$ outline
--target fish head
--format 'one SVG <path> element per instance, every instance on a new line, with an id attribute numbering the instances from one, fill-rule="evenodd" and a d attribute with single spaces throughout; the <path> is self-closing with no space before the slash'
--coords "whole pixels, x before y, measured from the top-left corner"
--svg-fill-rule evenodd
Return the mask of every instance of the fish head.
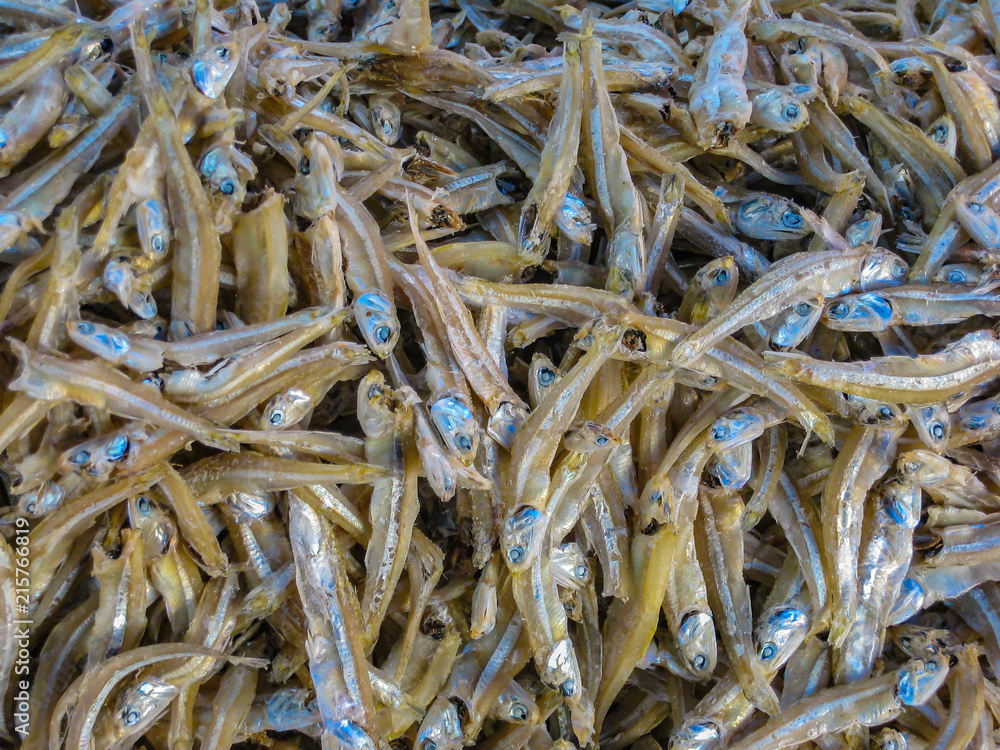
<path id="1" fill-rule="evenodd" d="M 921 659 L 913 659 L 902 666 L 897 674 L 896 697 L 903 705 L 916 706 L 923 705 L 934 695 L 944 682 L 948 674 L 950 663 L 949 656 L 941 654 L 931 658 Z"/>
<path id="2" fill-rule="evenodd" d="M 610 450 L 622 444 L 624 440 L 618 434 L 606 426 L 592 421 L 585 420 L 574 424 L 564 436 L 564 447 L 568 450 L 583 453 L 595 453 L 601 451 Z"/>
<path id="3" fill-rule="evenodd" d="M 743 442 L 731 448 L 715 453 L 709 462 L 707 469 L 718 482 L 721 487 L 728 489 L 739 489 L 746 485 L 751 476 L 753 465 L 752 459 L 753 451 L 752 442 Z"/>
<path id="4" fill-rule="evenodd" d="M 541 549 L 547 524 L 547 516 L 541 511 L 531 506 L 523 505 L 516 509 L 505 521 L 501 534 L 501 546 L 508 568 L 514 573 L 524 572 L 531 566 Z"/>
<path id="5" fill-rule="evenodd" d="M 888 634 L 894 644 L 907 656 L 914 659 L 933 659 L 959 645 L 959 641 L 950 631 L 908 623 L 904 623 L 890 628 Z"/>
<path id="6" fill-rule="evenodd" d="M 898 730 L 888 727 L 884 727 L 876 734 L 871 738 L 871 746 L 872 750 L 908 750 L 908 743 L 905 735 Z"/>
<path id="7" fill-rule="evenodd" d="M 951 472 L 952 465 L 949 460 L 931 451 L 918 449 L 901 454 L 897 462 L 897 469 L 901 478 L 906 482 L 926 486 L 935 486 L 945 481 Z"/>
<path id="8" fill-rule="evenodd" d="M 563 544 L 552 550 L 551 559 L 553 576 L 562 587 L 576 589 L 590 584 L 593 580 L 593 572 L 583 551 L 578 544 L 572 542 Z"/>
<path id="9" fill-rule="evenodd" d="M 875 245 L 881 235 L 882 221 L 882 215 L 874 211 L 866 211 L 862 218 L 854 222 L 845 230 L 844 237 L 852 248 L 867 244 Z"/>
<path id="10" fill-rule="evenodd" d="M 132 736 L 147 726 L 166 710 L 173 699 L 180 691 L 178 687 L 153 676 L 123 690 L 119 696 L 110 722 L 116 739 Z"/>
<path id="11" fill-rule="evenodd" d="M 465 397 L 459 393 L 449 393 L 434 401 L 429 408 L 430 418 L 445 444 L 460 460 L 467 464 L 471 463 L 474 459 L 481 441 L 481 428 L 471 408 L 466 402 Z"/>
<path id="12" fill-rule="evenodd" d="M 289 427 L 301 421 L 315 405 L 312 397 L 304 390 L 293 387 L 275 395 L 263 410 L 260 421 L 260 430 L 275 430 Z"/>
<path id="13" fill-rule="evenodd" d="M 563 697 L 571 700 L 580 696 L 583 689 L 580 671 L 572 641 L 568 638 L 564 638 L 556 642 L 546 657 L 539 676 L 544 685 L 559 691 Z"/>
<path id="14" fill-rule="evenodd" d="M 500 445 L 510 450 L 516 433 L 528 418 L 528 411 L 524 404 L 505 401 L 499 405 L 496 411 L 489 419 L 487 425 L 487 433 Z"/>
<path id="15" fill-rule="evenodd" d="M 796 89 L 801 87 L 803 95 L 807 95 L 816 91 L 815 87 L 804 83 L 797 86 L 781 87 L 773 87 L 753 97 L 753 112 L 750 120 L 755 124 L 778 133 L 793 133 L 804 127 L 809 122 L 809 113 L 804 96 L 797 93 Z"/>
<path id="16" fill-rule="evenodd" d="M 925 443 L 935 451 L 945 451 L 951 432 L 951 418 L 944 404 L 911 407 L 911 420 Z"/>
<path id="17" fill-rule="evenodd" d="M 997 250 L 1000 246 L 1000 214 L 990 206 L 970 196 L 960 195 L 953 199 L 956 216 L 962 225 L 976 241 L 987 250 Z"/>
<path id="18" fill-rule="evenodd" d="M 171 231 L 165 207 L 159 199 L 149 199 L 143 201 L 136 206 L 136 223 L 140 244 L 145 254 L 154 258 L 162 258 L 166 253 L 169 247 L 171 236 Z"/>
<path id="19" fill-rule="evenodd" d="M 694 717 L 686 719 L 682 725 L 675 731 L 671 735 L 668 742 L 668 750 L 713 750 L 719 745 L 722 732 L 718 724 L 707 717 Z"/>
<path id="20" fill-rule="evenodd" d="M 824 298 L 819 294 L 800 300 L 774 318 L 768 337 L 772 346 L 782 348 L 792 348 L 801 343 L 811 332 L 822 315 Z"/>
<path id="21" fill-rule="evenodd" d="M 760 410 L 750 406 L 733 408 L 714 421 L 707 430 L 707 443 L 712 452 L 718 452 L 728 450 L 740 444 L 749 442 L 754 440 L 762 435 L 766 426 L 766 421 Z"/>
<path id="22" fill-rule="evenodd" d="M 855 332 L 866 332 L 883 331 L 891 325 L 894 315 L 892 304 L 885 296 L 871 291 L 863 294 L 849 295 L 828 302 L 822 312 L 822 320 L 830 329 Z"/>
<path id="23" fill-rule="evenodd" d="M 905 279 L 909 269 L 908 265 L 898 256 L 891 252 L 882 248 L 876 248 L 867 255 L 862 263 L 857 283 L 862 292 L 885 287 L 902 284 Z"/>
<path id="24" fill-rule="evenodd" d="M 809 626 L 810 619 L 806 610 L 800 607 L 787 605 L 777 607 L 763 614 L 756 636 L 758 660 L 768 669 L 775 669 L 785 662 L 803 641 Z"/>
<path id="25" fill-rule="evenodd" d="M 374 290 L 358 295 L 353 304 L 353 310 L 356 322 L 366 343 L 375 355 L 384 360 L 392 351 L 398 340 L 400 328 L 393 304 L 383 292 Z"/>
<path id="26" fill-rule="evenodd" d="M 749 197 L 741 202 L 735 212 L 733 223 L 735 230 L 748 237 L 765 240 L 792 240 L 802 238 L 812 231 L 808 225 L 800 209 L 788 199 L 762 194 Z"/>
<path id="27" fill-rule="evenodd" d="M 240 48 L 234 39 L 233 41 L 217 44 L 195 56 L 191 63 L 191 78 L 196 88 L 205 96 L 211 99 L 217 99 L 223 92 L 235 71 L 239 62 Z"/>
<path id="28" fill-rule="evenodd" d="M 674 515 L 677 510 L 674 500 L 674 490 L 669 480 L 665 474 L 655 474 L 646 484 L 641 494 L 637 512 L 637 528 L 644 534 L 650 535 L 654 534 L 664 526 L 676 527 Z"/>
<path id="29" fill-rule="evenodd" d="M 549 390 L 561 377 L 553 362 L 545 354 L 537 353 L 533 356 L 528 373 L 528 386 L 531 403 L 537 405 Z"/>
<path id="30" fill-rule="evenodd" d="M 458 708 L 455 704 L 443 696 L 439 696 L 430 707 L 422 720 L 418 731 L 414 750 L 461 750 L 464 740 Z"/>
<path id="31" fill-rule="evenodd" d="M 694 611 L 684 616 L 677 634 L 677 647 L 681 659 L 697 680 L 702 681 L 709 679 L 714 671 L 717 663 L 717 640 L 712 616 L 705 612 Z"/>
<path id="32" fill-rule="evenodd" d="M 739 281 L 739 272 L 735 260 L 732 256 L 726 256 L 709 262 L 695 274 L 694 283 L 701 287 L 707 296 L 717 307 L 722 308 L 729 304 L 735 296 Z"/>
<path id="33" fill-rule="evenodd" d="M 902 528 L 914 529 L 920 524 L 921 506 L 921 491 L 918 484 L 893 480 L 882 485 L 879 491 L 884 512 L 891 521 Z"/>

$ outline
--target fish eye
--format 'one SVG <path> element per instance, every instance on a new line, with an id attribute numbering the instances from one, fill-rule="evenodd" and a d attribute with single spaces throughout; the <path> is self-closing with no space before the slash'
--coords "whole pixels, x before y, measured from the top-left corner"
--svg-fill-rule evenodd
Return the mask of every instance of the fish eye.
<path id="1" fill-rule="evenodd" d="M 232 195 L 236 192 L 236 188 L 235 184 L 231 180 L 227 180 L 220 185 L 221 192 L 227 195 Z"/>
<path id="2" fill-rule="evenodd" d="M 959 270 L 950 270 L 947 275 L 947 281 L 954 283 L 964 283 L 966 280 L 965 274 Z"/>
<path id="3" fill-rule="evenodd" d="M 124 456 L 129 446 L 129 439 L 125 436 L 119 436 L 112 441 L 108 448 L 108 458 L 111 460 L 119 460 Z"/>
<path id="4" fill-rule="evenodd" d="M 387 343 L 391 337 L 391 329 L 387 326 L 384 325 L 377 328 L 375 332 L 377 339 L 383 343 Z"/>
<path id="5" fill-rule="evenodd" d="M 80 333 L 87 335 L 92 334 L 95 330 L 95 326 L 88 322 L 82 321 L 77 324 L 77 328 Z"/>
<path id="6" fill-rule="evenodd" d="M 275 410 L 270 416 L 268 421 L 272 426 L 276 426 L 282 423 L 285 417 L 284 413 L 280 410 Z"/>
<path id="7" fill-rule="evenodd" d="M 932 137 L 936 142 L 942 143 L 946 140 L 947 134 L 947 128 L 943 125 L 938 125 L 934 130 Z"/>
<path id="8" fill-rule="evenodd" d="M 773 643 L 767 642 L 762 648 L 760 654 L 760 658 L 765 660 L 769 659 L 773 657 L 776 651 L 776 649 Z"/>
<path id="9" fill-rule="evenodd" d="M 651 494 L 650 499 L 654 504 L 660 504 L 663 500 L 663 493 L 658 490 Z"/>
<path id="10" fill-rule="evenodd" d="M 878 415 L 882 418 L 887 420 L 893 418 L 893 413 L 891 408 L 886 405 L 881 405 L 877 411 Z"/>
<path id="11" fill-rule="evenodd" d="M 519 546 L 515 546 L 508 551 L 508 558 L 512 563 L 516 564 L 520 562 L 524 557 L 525 553 L 523 547 Z"/>
<path id="12" fill-rule="evenodd" d="M 144 514 L 150 513 L 151 506 L 148 500 L 145 496 L 140 496 L 137 501 L 137 506 L 138 510 Z"/>
<path id="13" fill-rule="evenodd" d="M 787 121 L 792 121 L 796 119 L 799 115 L 800 110 L 797 105 L 792 104 L 787 106 L 784 110 L 782 114 L 783 118 Z"/>
<path id="14" fill-rule="evenodd" d="M 229 48 L 225 46 L 221 46 L 216 49 L 216 53 L 220 60 L 224 61 L 230 61 L 231 55 Z"/>
<path id="15" fill-rule="evenodd" d="M 473 446 L 470 438 L 467 435 L 463 434 L 457 437 L 456 442 L 458 446 L 461 451 L 466 452 L 471 451 Z"/>
<path id="16" fill-rule="evenodd" d="M 725 269 L 721 269 L 716 272 L 714 279 L 715 283 L 720 286 L 726 284 L 729 278 L 728 270 Z"/>
<path id="17" fill-rule="evenodd" d="M 90 458 L 90 453 L 85 450 L 81 450 L 76 453 L 72 456 L 70 460 L 72 464 L 80 465 L 85 464 Z"/>
<path id="18" fill-rule="evenodd" d="M 973 201 L 969 201 L 966 205 L 970 211 L 976 214 L 980 214 L 984 212 L 985 208 L 983 204 L 978 202 Z"/>
<path id="19" fill-rule="evenodd" d="M 36 506 L 35 502 L 31 502 L 27 504 L 26 509 L 29 514 L 33 514 L 35 512 Z"/>
<path id="20" fill-rule="evenodd" d="M 927 662 L 925 668 L 927 672 L 934 673 L 938 670 L 938 665 L 936 661 Z"/>
<path id="21" fill-rule="evenodd" d="M 905 462 L 903 468 L 906 473 L 913 474 L 919 471 L 921 467 L 921 463 L 911 461 L 909 462 Z"/>
<path id="22" fill-rule="evenodd" d="M 311 167 L 309 157 L 303 156 L 300 162 L 299 167 L 299 171 L 304 175 L 310 175 Z"/>
<path id="23" fill-rule="evenodd" d="M 151 247 L 158 252 L 162 252 L 165 244 L 164 238 L 161 234 L 157 233 L 152 235 L 150 242 Z"/>
<path id="24" fill-rule="evenodd" d="M 906 274 L 906 267 L 899 263 L 895 263 L 891 269 L 891 273 L 894 278 L 899 278 Z"/>
<path id="25" fill-rule="evenodd" d="M 437 750 L 437 747 L 435 743 L 431 742 L 426 742 L 423 747 L 424 747 L 424 750 Z"/>
<path id="26" fill-rule="evenodd" d="M 101 40 L 100 47 L 102 54 L 110 54 L 114 49 L 114 43 L 109 37 L 105 37 Z"/>
<path id="27" fill-rule="evenodd" d="M 597 437 L 595 441 L 597 445 L 602 446 L 606 445 L 608 441 L 608 437 L 602 435 Z"/>
<path id="28" fill-rule="evenodd" d="M 727 426 L 723 425 L 719 425 L 714 428 L 712 436 L 714 440 L 719 441 L 726 439 L 730 434 L 730 430 Z"/>
<path id="29" fill-rule="evenodd" d="M 526 721 L 528 717 L 528 711 L 525 706 L 519 703 L 511 705 L 510 714 L 513 719 L 517 721 Z"/>
<path id="30" fill-rule="evenodd" d="M 126 725 L 131 725 L 140 721 L 141 715 L 139 711 L 135 709 L 129 709 L 124 716 L 124 720 Z"/>
<path id="31" fill-rule="evenodd" d="M 707 665 L 708 661 L 706 656 L 702 654 L 697 654 L 692 661 L 693 666 L 699 671 L 704 669 Z"/>
<path id="32" fill-rule="evenodd" d="M 579 564 L 575 569 L 575 573 L 578 578 L 582 578 L 586 577 L 587 573 L 587 569 L 585 565 Z"/>
<path id="33" fill-rule="evenodd" d="M 782 216 L 782 223 L 787 227 L 792 228 L 796 228 L 802 225 L 803 219 L 801 215 L 793 211 L 786 211 Z"/>
<path id="34" fill-rule="evenodd" d="M 836 302 L 829 307 L 828 312 L 829 315 L 834 318 L 843 318 L 847 316 L 849 312 L 849 308 L 847 304 L 843 302 Z"/>
<path id="35" fill-rule="evenodd" d="M 800 52 L 804 52 L 808 43 L 806 38 L 800 37 L 796 42 L 796 49 Z"/>
<path id="36" fill-rule="evenodd" d="M 943 439 L 944 435 L 944 429 L 943 425 L 939 422 L 935 422 L 930 428 L 930 432 L 933 438 L 937 440 Z"/>
<path id="37" fill-rule="evenodd" d="M 564 697 L 569 697 L 574 694 L 576 690 L 576 686 L 574 681 L 570 679 L 563 682 L 559 687 L 560 691 Z"/>
<path id="38" fill-rule="evenodd" d="M 811 306 L 805 302 L 801 302 L 796 305 L 795 310 L 796 314 L 801 317 L 805 317 L 809 315 L 811 311 Z"/>
<path id="39" fill-rule="evenodd" d="M 374 384 L 369 387 L 367 394 L 367 399 L 373 399 L 379 396 L 382 392 L 381 386 Z"/>
<path id="40" fill-rule="evenodd" d="M 543 386 L 548 386 L 555 380 L 555 373 L 549 368 L 541 368 L 538 373 L 538 381 Z"/>

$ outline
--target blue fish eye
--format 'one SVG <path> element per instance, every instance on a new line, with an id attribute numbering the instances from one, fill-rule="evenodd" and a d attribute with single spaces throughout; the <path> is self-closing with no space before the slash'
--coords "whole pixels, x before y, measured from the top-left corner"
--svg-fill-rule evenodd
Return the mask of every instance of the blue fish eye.
<path id="1" fill-rule="evenodd" d="M 108 458 L 113 461 L 121 459 L 125 454 L 129 446 L 129 439 L 125 436 L 119 436 L 112 441 L 108 447 L 107 452 Z"/>
<path id="2" fill-rule="evenodd" d="M 391 329 L 387 326 L 381 326 L 376 329 L 375 334 L 379 341 L 386 343 L 390 340 L 391 336 Z"/>
<path id="3" fill-rule="evenodd" d="M 236 190 L 235 184 L 231 181 L 227 180 L 221 184 L 220 189 L 224 194 L 229 195 L 233 195 Z"/>
<path id="4" fill-rule="evenodd" d="M 601 446 L 606 445 L 608 441 L 607 437 L 602 435 L 602 436 L 597 437 L 595 441 L 597 445 Z"/>
<path id="5" fill-rule="evenodd" d="M 877 413 L 880 417 L 887 420 L 893 418 L 893 411 L 888 405 L 883 405 L 878 408 Z"/>
<path id="6" fill-rule="evenodd" d="M 714 440 L 720 441 L 726 439 L 730 434 L 730 430 L 727 426 L 723 425 L 718 425 L 713 431 L 712 436 Z"/>
<path id="7" fill-rule="evenodd" d="M 74 454 L 70 459 L 71 463 L 79 465 L 85 464 L 90 458 L 90 453 L 85 450 L 81 450 Z"/>
<path id="8" fill-rule="evenodd" d="M 77 324 L 77 328 L 80 333 L 87 335 L 94 333 L 95 327 L 91 323 L 82 321 Z"/>
<path id="9" fill-rule="evenodd" d="M 151 506 L 148 500 L 145 496 L 140 496 L 137 501 L 137 506 L 138 510 L 144 514 L 149 513 L 151 509 Z"/>
<path id="10" fill-rule="evenodd" d="M 508 558 L 511 562 L 516 564 L 521 561 L 524 557 L 524 549 L 520 546 L 515 546 L 508 551 Z"/>
<path id="11" fill-rule="evenodd" d="M 548 386 L 555 380 L 555 374 L 550 368 L 541 368 L 538 373 L 538 381 L 543 386 Z"/>
<path id="12" fill-rule="evenodd" d="M 792 104 L 785 108 L 782 114 L 783 118 L 787 121 L 792 121 L 796 119 L 799 115 L 800 111 L 797 105 Z"/>
<path id="13" fill-rule="evenodd" d="M 811 311 L 811 306 L 805 302 L 801 302 L 796 305 L 795 309 L 795 313 L 801 317 L 805 317 L 809 315 Z"/>
<path id="14" fill-rule="evenodd" d="M 150 242 L 151 247 L 158 252 L 162 252 L 165 242 L 162 234 L 157 233 L 152 235 Z"/>
<path id="15" fill-rule="evenodd" d="M 787 227 L 792 228 L 796 228 L 802 225 L 803 219 L 801 215 L 792 211 L 786 211 L 782 216 L 782 223 Z"/>
<path id="16" fill-rule="evenodd" d="M 847 316 L 850 310 L 849 306 L 843 302 L 836 302 L 829 307 L 828 314 L 834 318 L 843 318 Z"/>
<path id="17" fill-rule="evenodd" d="M 461 451 L 466 452 L 471 451 L 472 447 L 473 447 L 471 439 L 465 434 L 457 436 L 456 442 L 458 446 Z"/>
<path id="18" fill-rule="evenodd" d="M 701 654 L 697 654 L 692 661 L 693 666 L 699 671 L 705 668 L 708 662 L 707 657 Z"/>
<path id="19" fill-rule="evenodd" d="M 714 280 L 717 285 L 722 285 L 726 284 L 729 278 L 729 272 L 725 269 L 721 269 L 716 272 Z"/>
<path id="20" fill-rule="evenodd" d="M 947 281 L 958 284 L 960 283 L 964 283 L 966 280 L 965 274 L 959 270 L 950 270 L 947 275 Z"/>
<path id="21" fill-rule="evenodd" d="M 770 659 L 775 655 L 776 649 L 773 644 L 767 642 L 762 648 L 760 654 L 760 658 L 764 660 Z"/>
<path id="22" fill-rule="evenodd" d="M 931 426 L 930 431 L 931 434 L 934 439 L 939 440 L 943 439 L 945 433 L 943 425 L 940 422 L 936 422 Z"/>
<path id="23" fill-rule="evenodd" d="M 276 426 L 280 424 L 284 421 L 284 416 L 283 412 L 279 410 L 275 410 L 271 415 L 268 421 L 271 425 Z"/>

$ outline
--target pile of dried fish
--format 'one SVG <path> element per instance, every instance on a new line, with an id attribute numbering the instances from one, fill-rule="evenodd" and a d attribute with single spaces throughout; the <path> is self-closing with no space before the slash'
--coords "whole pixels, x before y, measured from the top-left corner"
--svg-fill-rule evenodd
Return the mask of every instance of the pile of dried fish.
<path id="1" fill-rule="evenodd" d="M 571 0 L 296 0 L 0 0 L 0 453 L 10 501 L 0 523 L 0 725 L 24 750 L 222 750 L 241 747 L 447 750 L 568 747 L 772 750 L 784 747 L 993 750 L 1000 738 L 1000 343 L 991 318 L 1000 316 L 1000 4 L 994 0 L 634 0 L 617 6 Z"/>

